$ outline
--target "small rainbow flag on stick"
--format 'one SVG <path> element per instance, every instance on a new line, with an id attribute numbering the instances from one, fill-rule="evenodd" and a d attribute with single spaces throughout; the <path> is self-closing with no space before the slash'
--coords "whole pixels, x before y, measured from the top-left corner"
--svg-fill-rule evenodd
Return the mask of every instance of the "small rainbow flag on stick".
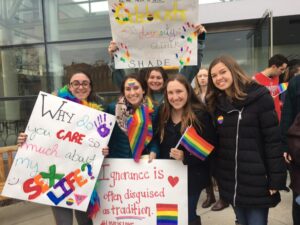
<path id="1" fill-rule="evenodd" d="M 185 130 L 185 131 L 183 135 L 177 144 L 175 148 L 177 148 L 179 145 L 180 144 L 185 147 L 185 149 L 198 158 L 202 160 L 205 160 L 208 155 L 213 151 L 214 148 L 215 147 L 206 141 L 200 136 L 199 136 L 194 127 L 190 126 Z"/>
<path id="2" fill-rule="evenodd" d="M 288 82 L 284 82 L 286 83 L 282 83 L 278 85 L 279 94 L 280 94 L 286 91 L 288 86 Z"/>
<path id="3" fill-rule="evenodd" d="M 176 204 L 156 204 L 157 212 L 157 225 L 177 225 L 178 223 L 178 205 Z"/>
<path id="4" fill-rule="evenodd" d="M 134 160 L 134 161 L 139 162 L 140 157 L 145 147 L 148 145 L 152 138 L 153 134 L 152 123 L 151 118 L 151 114 L 153 111 L 153 106 L 151 100 L 149 100 L 148 105 L 142 105 L 138 108 L 137 108 L 132 116 L 128 119 L 127 123 L 128 137 Z"/>

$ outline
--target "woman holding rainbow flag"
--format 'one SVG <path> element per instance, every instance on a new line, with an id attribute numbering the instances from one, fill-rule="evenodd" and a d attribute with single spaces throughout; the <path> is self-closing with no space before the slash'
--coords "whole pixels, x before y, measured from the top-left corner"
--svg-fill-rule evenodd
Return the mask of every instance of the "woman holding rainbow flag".
<path id="1" fill-rule="evenodd" d="M 116 103 L 110 103 L 106 111 L 106 112 L 116 116 L 117 123 L 116 123 L 111 136 L 108 147 L 103 150 L 109 152 L 108 158 L 133 158 L 137 163 L 142 155 L 149 155 L 149 161 L 152 161 L 158 153 L 158 143 L 154 135 L 156 130 L 158 111 L 152 102 L 151 98 L 147 97 L 147 87 L 145 84 L 137 74 L 133 74 L 126 76 L 121 85 L 121 95 Z"/>
<path id="2" fill-rule="evenodd" d="M 176 160 L 181 160 L 184 164 L 188 166 L 188 201 L 189 225 L 201 225 L 200 217 L 196 213 L 197 203 L 202 189 L 208 186 L 210 177 L 209 174 L 209 163 L 207 157 L 214 147 L 214 146 L 210 144 L 214 144 L 216 140 L 216 136 L 211 117 L 206 111 L 204 104 L 199 101 L 187 79 L 182 75 L 178 74 L 169 79 L 166 83 L 165 98 L 164 103 L 161 107 L 160 114 L 159 128 L 160 146 L 160 158 L 164 159 L 168 159 L 172 158 Z"/>
<path id="3" fill-rule="evenodd" d="M 266 225 L 268 222 L 268 213 L 270 207 L 275 207 L 280 201 L 280 197 L 279 190 L 285 189 L 286 179 L 286 169 L 280 142 L 280 132 L 278 124 L 278 118 L 275 111 L 273 100 L 267 88 L 258 84 L 248 76 L 244 72 L 234 59 L 229 56 L 220 56 L 212 61 L 209 68 L 207 104 L 210 110 L 214 115 L 216 122 L 218 137 L 218 147 L 216 157 L 216 174 L 219 186 L 220 197 L 231 204 L 237 217 L 239 223 L 243 225 Z"/>

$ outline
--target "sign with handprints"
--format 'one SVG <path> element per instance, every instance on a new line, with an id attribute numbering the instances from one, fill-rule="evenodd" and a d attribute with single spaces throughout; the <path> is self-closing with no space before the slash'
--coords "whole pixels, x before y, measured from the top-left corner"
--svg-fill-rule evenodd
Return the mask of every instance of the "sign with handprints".
<path id="1" fill-rule="evenodd" d="M 11 169 L 8 176 L 2 195 L 23 200 L 50 205 L 76 209 L 86 211 L 89 202 L 90 196 L 93 190 L 103 161 L 102 148 L 107 146 L 115 121 L 115 117 L 92 108 L 42 92 L 40 92 L 37 99 L 25 132 L 28 136 L 26 142 L 18 150 Z"/>
<path id="2" fill-rule="evenodd" d="M 109 0 L 109 13 L 113 40 L 117 43 L 118 48 L 114 55 L 116 68 L 138 68 L 149 67 L 197 65 L 197 35 L 195 32 L 195 28 L 198 21 L 198 0 L 114 0 Z"/>
<path id="3" fill-rule="evenodd" d="M 169 224 L 186 225 L 188 220 L 187 187 L 187 167 L 179 161 L 171 160 L 153 160 L 150 164 L 147 159 L 141 159 L 139 163 L 135 163 L 132 159 L 105 159 L 102 165 L 102 169 L 98 178 L 100 184 L 97 190 L 100 197 L 101 209 L 92 223 L 96 225 L 125 224 L 132 225 L 148 225 Z"/>

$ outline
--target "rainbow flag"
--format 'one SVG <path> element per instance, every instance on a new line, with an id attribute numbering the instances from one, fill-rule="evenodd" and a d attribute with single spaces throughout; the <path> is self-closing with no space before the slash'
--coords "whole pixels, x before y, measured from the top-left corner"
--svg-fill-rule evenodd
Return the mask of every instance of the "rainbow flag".
<path id="1" fill-rule="evenodd" d="M 157 225 L 177 225 L 178 223 L 178 205 L 176 204 L 156 204 L 157 221 Z"/>
<path id="2" fill-rule="evenodd" d="M 288 86 L 288 82 L 284 82 L 286 83 L 282 83 L 278 85 L 278 89 L 280 94 L 286 91 Z"/>
<path id="3" fill-rule="evenodd" d="M 152 138 L 153 134 L 152 122 L 151 118 L 151 114 L 153 111 L 153 105 L 150 99 L 148 101 L 148 105 L 142 105 L 138 108 L 137 108 L 132 116 L 130 116 L 127 122 L 128 137 L 134 161 L 138 162 L 142 153 L 145 148 L 150 142 Z"/>
<path id="4" fill-rule="evenodd" d="M 185 149 L 198 158 L 202 160 L 205 160 L 208 155 L 213 151 L 214 147 L 214 146 L 209 143 L 200 136 L 199 136 L 194 127 L 190 126 L 191 127 L 188 127 L 183 135 L 179 141 L 177 146 L 176 147 L 180 144 L 185 147 Z"/>

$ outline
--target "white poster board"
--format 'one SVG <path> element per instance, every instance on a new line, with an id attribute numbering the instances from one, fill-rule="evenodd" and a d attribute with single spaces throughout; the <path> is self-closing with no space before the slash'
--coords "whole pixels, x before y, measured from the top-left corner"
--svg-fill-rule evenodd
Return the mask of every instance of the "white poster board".
<path id="1" fill-rule="evenodd" d="M 105 159 L 99 176 L 100 184 L 97 190 L 100 197 L 101 209 L 93 223 L 95 225 L 125 224 L 132 225 L 149 225 L 170 224 L 187 225 L 188 221 L 187 184 L 187 168 L 181 161 L 169 160 L 158 160 L 148 163 L 148 159 L 141 159 L 139 163 L 135 163 L 132 159 Z"/>
<path id="2" fill-rule="evenodd" d="M 121 0 L 109 0 L 109 13 L 113 40 L 117 42 L 118 48 L 114 55 L 116 68 L 136 68 L 151 67 L 172 66 L 197 65 L 197 34 L 195 34 L 195 26 L 199 23 L 198 18 L 198 0 L 133 0 L 129 1 Z"/>
<path id="3" fill-rule="evenodd" d="M 25 132 L 28 136 L 26 142 L 18 150 L 3 190 L 2 195 L 23 200 L 49 205 L 77 209 L 82 211 L 86 211 L 89 201 L 92 192 L 103 161 L 103 157 L 101 149 L 107 145 L 115 122 L 115 117 L 111 115 L 74 102 L 69 101 L 40 91 L 27 126 Z"/>

